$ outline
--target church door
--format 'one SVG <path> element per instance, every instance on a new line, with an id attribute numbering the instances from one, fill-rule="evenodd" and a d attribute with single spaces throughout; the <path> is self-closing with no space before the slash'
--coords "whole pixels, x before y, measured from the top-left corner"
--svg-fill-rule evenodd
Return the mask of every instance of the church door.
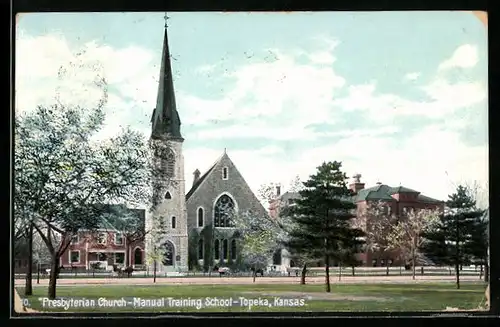
<path id="1" fill-rule="evenodd" d="M 142 265 L 142 252 L 140 248 L 136 248 L 136 250 L 134 252 L 134 264 L 137 265 Z"/>
<path id="2" fill-rule="evenodd" d="M 174 248 L 173 244 L 169 241 L 168 241 L 164 243 L 165 250 L 164 255 L 164 257 L 162 261 L 163 265 L 168 266 L 172 266 L 174 265 L 174 261 L 173 258 L 175 257 L 174 254 Z"/>

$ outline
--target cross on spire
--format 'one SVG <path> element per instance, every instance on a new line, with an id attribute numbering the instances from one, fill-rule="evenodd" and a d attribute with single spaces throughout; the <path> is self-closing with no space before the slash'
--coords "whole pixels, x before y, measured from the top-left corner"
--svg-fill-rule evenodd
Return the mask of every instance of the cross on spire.
<path id="1" fill-rule="evenodd" d="M 165 24 L 165 28 L 168 27 L 167 20 L 170 19 L 170 18 L 167 13 L 166 11 L 164 16 Z"/>

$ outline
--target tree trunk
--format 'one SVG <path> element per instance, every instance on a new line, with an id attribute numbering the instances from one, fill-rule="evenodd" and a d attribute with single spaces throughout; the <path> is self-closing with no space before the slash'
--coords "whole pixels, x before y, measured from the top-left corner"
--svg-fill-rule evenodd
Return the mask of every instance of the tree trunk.
<path id="1" fill-rule="evenodd" d="M 480 267 L 480 274 L 479 279 L 482 280 L 483 274 L 483 264 L 481 264 Z"/>
<path id="2" fill-rule="evenodd" d="M 41 263 L 37 262 L 37 284 L 39 284 L 40 280 L 40 268 L 41 270 L 40 265 L 40 264 Z"/>
<path id="3" fill-rule="evenodd" d="M 343 264 L 339 263 L 339 281 L 341 281 L 342 273 L 342 265 Z"/>
<path id="4" fill-rule="evenodd" d="M 329 258 L 327 254 L 325 257 L 325 271 L 326 275 L 325 276 L 325 280 L 326 292 L 331 292 L 330 284 L 329 273 Z"/>
<path id="5" fill-rule="evenodd" d="M 130 241 L 126 240 L 126 260 L 125 267 L 127 267 L 131 266 L 131 256 L 129 242 Z"/>
<path id="6" fill-rule="evenodd" d="M 306 283 L 306 279 L 307 265 L 305 262 L 303 265 L 303 268 L 301 274 L 301 280 L 300 284 L 303 285 L 307 284 Z"/>
<path id="7" fill-rule="evenodd" d="M 28 232 L 28 261 L 27 270 L 25 278 L 25 296 L 29 296 L 33 294 L 32 282 L 33 268 L 33 224 L 30 224 L 30 226 Z"/>
<path id="8" fill-rule="evenodd" d="M 386 276 L 389 276 L 389 261 L 386 257 Z"/>
<path id="9" fill-rule="evenodd" d="M 484 280 L 485 282 L 489 282 L 489 266 L 488 262 L 485 262 L 484 269 Z"/>
<path id="10" fill-rule="evenodd" d="M 156 280 L 156 276 L 157 264 L 155 259 L 154 262 L 154 266 L 153 277 L 153 281 L 155 284 Z"/>
<path id="11" fill-rule="evenodd" d="M 460 217 L 456 216 L 456 228 L 455 232 L 456 240 L 456 250 L 455 263 L 456 277 L 456 281 L 457 289 L 460 289 L 460 270 L 461 265 L 460 258 L 460 235 L 459 222 L 459 218 Z"/>
<path id="12" fill-rule="evenodd" d="M 415 279 L 416 271 L 416 264 L 415 260 L 416 256 L 415 249 L 412 249 L 412 277 L 413 281 Z"/>
<path id="13" fill-rule="evenodd" d="M 50 272 L 48 292 L 48 298 L 52 300 L 56 298 L 56 288 L 57 278 L 59 271 L 59 266 L 58 262 L 59 258 L 57 256 L 53 255 L 51 259 L 51 268 Z"/>
<path id="14" fill-rule="evenodd" d="M 355 276 L 355 267 L 353 264 L 352 269 L 352 276 Z"/>
<path id="15" fill-rule="evenodd" d="M 254 264 L 253 271 L 253 277 L 252 275 L 253 279 L 253 283 L 255 283 L 256 279 L 256 273 L 257 275 L 256 270 L 256 268 Z"/>

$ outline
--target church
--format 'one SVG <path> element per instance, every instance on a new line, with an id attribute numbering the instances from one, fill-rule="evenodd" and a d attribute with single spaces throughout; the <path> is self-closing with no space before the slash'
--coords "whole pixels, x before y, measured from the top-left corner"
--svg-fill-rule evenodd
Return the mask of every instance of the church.
<path id="1" fill-rule="evenodd" d="M 215 266 L 237 267 L 242 261 L 239 251 L 238 232 L 231 217 L 236 213 L 250 211 L 263 215 L 268 214 L 234 164 L 225 149 L 209 170 L 202 174 L 198 169 L 193 172 L 194 176 L 193 184 L 186 194 L 183 149 L 183 137 L 181 133 L 181 120 L 176 105 L 168 40 L 167 30 L 165 26 L 160 76 L 158 88 L 156 107 L 153 111 L 151 122 L 152 129 L 150 139 L 154 162 L 159 172 L 154 178 L 153 185 L 154 210 L 146 216 L 146 226 L 151 226 L 152 219 L 160 219 L 165 222 L 166 231 L 161 243 L 165 248 L 163 259 L 157 269 L 164 271 L 208 270 Z M 148 243 L 146 242 L 145 253 L 148 258 Z"/>

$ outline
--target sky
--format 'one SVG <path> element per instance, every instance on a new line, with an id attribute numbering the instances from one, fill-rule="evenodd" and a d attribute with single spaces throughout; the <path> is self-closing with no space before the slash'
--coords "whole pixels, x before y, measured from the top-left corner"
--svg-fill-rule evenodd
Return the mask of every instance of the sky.
<path id="1" fill-rule="evenodd" d="M 169 12 L 168 29 L 177 106 L 182 123 L 184 146 L 186 188 L 191 187 L 194 169 L 204 172 L 222 155 L 224 148 L 255 193 L 261 184 L 282 183 L 284 192 L 296 175 L 305 181 L 323 161 L 340 161 L 348 177 L 360 173 L 367 188 L 379 182 L 393 186 L 402 185 L 419 191 L 428 196 L 443 200 L 461 183 L 481 185 L 484 192 L 488 184 L 487 75 L 487 30 L 479 19 L 470 12 L 327 12 L 259 13 Z M 150 136 L 150 118 L 156 102 L 165 13 L 32 13 L 19 16 L 16 43 L 16 112 L 31 110 L 37 106 L 59 101 L 94 106 L 104 93 L 92 83 L 98 74 L 108 80 L 107 124 L 99 136 L 104 138 L 117 134 L 122 126 L 128 126 Z M 61 66 L 65 68 L 64 79 L 58 73 Z"/>

